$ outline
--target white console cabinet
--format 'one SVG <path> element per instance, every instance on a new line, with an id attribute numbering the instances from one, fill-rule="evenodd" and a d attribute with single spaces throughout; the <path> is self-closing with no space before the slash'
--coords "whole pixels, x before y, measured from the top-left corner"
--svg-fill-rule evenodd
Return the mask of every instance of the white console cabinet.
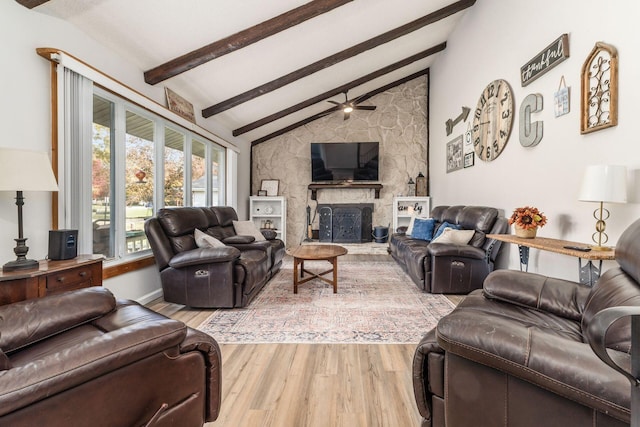
<path id="1" fill-rule="evenodd" d="M 430 212 L 430 197 L 414 197 L 404 196 L 402 197 L 394 197 L 393 202 L 393 228 L 392 232 L 395 232 L 399 226 L 408 226 L 412 215 L 417 214 L 421 214 L 428 215 Z"/>
<path id="2" fill-rule="evenodd" d="M 286 199 L 281 196 L 250 196 L 250 219 L 257 227 L 262 229 L 267 228 L 273 229 L 277 234 L 277 238 L 281 239 L 286 245 Z"/>

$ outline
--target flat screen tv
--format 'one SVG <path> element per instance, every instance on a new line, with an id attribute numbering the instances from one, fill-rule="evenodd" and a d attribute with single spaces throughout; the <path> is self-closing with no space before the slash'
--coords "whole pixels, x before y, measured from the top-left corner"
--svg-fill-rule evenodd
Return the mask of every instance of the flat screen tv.
<path id="1" fill-rule="evenodd" d="M 327 182 L 331 183 L 357 181 L 379 181 L 379 142 L 350 142 L 348 143 L 311 143 L 312 183 Z"/>

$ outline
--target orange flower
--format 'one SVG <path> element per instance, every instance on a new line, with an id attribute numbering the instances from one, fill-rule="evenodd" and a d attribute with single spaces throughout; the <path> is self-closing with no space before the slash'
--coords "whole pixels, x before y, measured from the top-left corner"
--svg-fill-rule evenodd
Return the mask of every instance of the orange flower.
<path id="1" fill-rule="evenodd" d="M 513 213 L 509 219 L 509 224 L 515 224 L 520 227 L 524 229 L 533 229 L 538 227 L 542 227 L 546 224 L 547 220 L 546 216 L 535 207 L 524 206 L 526 207 L 516 208 Z"/>

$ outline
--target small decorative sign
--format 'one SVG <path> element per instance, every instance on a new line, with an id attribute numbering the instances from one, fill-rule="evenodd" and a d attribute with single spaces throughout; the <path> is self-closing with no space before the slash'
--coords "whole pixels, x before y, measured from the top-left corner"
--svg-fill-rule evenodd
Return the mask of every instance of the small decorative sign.
<path id="1" fill-rule="evenodd" d="M 175 113 L 189 121 L 196 124 L 194 108 L 192 104 L 173 91 L 167 87 L 165 87 L 165 93 L 169 110 Z"/>
<path id="2" fill-rule="evenodd" d="M 521 83 L 523 87 L 527 85 L 569 57 L 569 51 L 568 34 L 563 34 L 527 63 L 521 67 Z"/>
<path id="3" fill-rule="evenodd" d="M 554 107 L 555 117 L 559 117 L 568 113 L 570 109 L 570 88 L 566 86 L 564 76 L 562 76 L 560 82 L 559 86 L 558 91 L 554 93 L 554 102 L 555 108 Z"/>
<path id="4" fill-rule="evenodd" d="M 463 143 L 464 163 L 465 168 L 473 166 L 474 164 L 475 153 L 472 138 L 471 122 L 470 124 L 469 122 L 467 130 L 463 135 L 464 139 Z"/>

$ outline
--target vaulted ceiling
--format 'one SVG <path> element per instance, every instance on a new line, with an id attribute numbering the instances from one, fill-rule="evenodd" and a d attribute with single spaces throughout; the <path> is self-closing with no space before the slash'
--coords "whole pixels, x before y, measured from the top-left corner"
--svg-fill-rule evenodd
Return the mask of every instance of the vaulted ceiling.
<path id="1" fill-rule="evenodd" d="M 349 99 L 359 98 L 363 105 L 371 105 L 368 98 L 391 87 L 425 73 L 446 47 L 447 38 L 465 11 L 474 4 L 474 0 L 193 0 L 15 0 L 27 7 L 64 19 L 143 70 L 146 84 L 166 86 L 196 106 L 197 122 L 206 127 L 207 121 L 213 121 L 236 136 L 255 143 L 264 141 L 322 115 L 335 106 L 327 101 L 344 102 L 347 89 Z M 370 113 L 357 110 L 350 115 Z"/>

